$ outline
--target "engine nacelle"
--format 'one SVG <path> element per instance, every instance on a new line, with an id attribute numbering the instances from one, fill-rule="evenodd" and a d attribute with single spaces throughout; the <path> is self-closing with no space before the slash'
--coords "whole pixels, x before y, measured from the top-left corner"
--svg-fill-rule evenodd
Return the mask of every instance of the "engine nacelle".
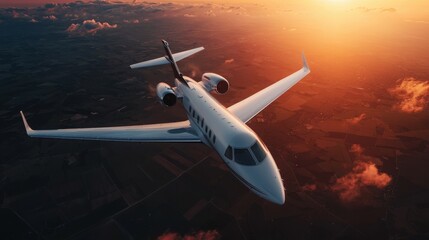
<path id="1" fill-rule="evenodd" d="M 167 83 L 161 82 L 157 85 L 156 89 L 157 95 L 158 97 L 164 105 L 169 106 L 174 106 L 177 100 L 177 97 L 173 89 Z"/>
<path id="2" fill-rule="evenodd" d="M 223 77 L 217 74 L 213 73 L 204 73 L 202 76 L 202 80 L 205 88 L 206 88 L 207 91 L 214 91 L 218 94 L 225 94 L 229 89 L 229 82 Z"/>

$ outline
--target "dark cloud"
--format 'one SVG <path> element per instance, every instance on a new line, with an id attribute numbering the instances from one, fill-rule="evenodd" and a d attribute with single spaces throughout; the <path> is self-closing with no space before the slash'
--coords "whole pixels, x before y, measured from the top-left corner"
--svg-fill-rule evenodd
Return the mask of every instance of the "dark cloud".
<path id="1" fill-rule="evenodd" d="M 14 9 L 9 13 L 12 18 L 17 19 L 31 19 L 31 17 L 27 12 L 25 9 Z"/>
<path id="2" fill-rule="evenodd" d="M 48 15 L 50 16 L 44 16 L 43 19 L 54 21 L 58 20 L 57 19 L 57 17 L 53 15 Z"/>
<path id="3" fill-rule="evenodd" d="M 55 3 L 48 3 L 43 6 L 47 9 L 54 8 L 59 5 Z"/>
<path id="4" fill-rule="evenodd" d="M 127 20 L 127 19 L 122 21 L 125 23 L 132 23 L 136 24 L 140 23 L 140 20 L 139 19 Z"/>

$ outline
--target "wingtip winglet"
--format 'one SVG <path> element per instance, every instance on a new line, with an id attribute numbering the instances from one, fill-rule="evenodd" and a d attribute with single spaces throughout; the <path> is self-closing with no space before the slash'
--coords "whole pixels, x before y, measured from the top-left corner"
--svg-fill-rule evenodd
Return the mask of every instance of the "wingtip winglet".
<path id="1" fill-rule="evenodd" d="M 303 67 L 306 71 L 310 71 L 310 68 L 309 68 L 307 60 L 303 51 L 302 55 Z"/>
<path id="2" fill-rule="evenodd" d="M 27 133 L 27 135 L 31 135 L 29 134 L 33 131 L 29 125 L 25 117 L 23 112 L 21 110 L 20 112 L 21 116 Z"/>

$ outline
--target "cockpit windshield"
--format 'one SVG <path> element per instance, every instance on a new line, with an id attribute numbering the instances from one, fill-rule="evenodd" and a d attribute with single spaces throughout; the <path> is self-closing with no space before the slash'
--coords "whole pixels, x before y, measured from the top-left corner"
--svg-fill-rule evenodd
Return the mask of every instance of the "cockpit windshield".
<path id="1" fill-rule="evenodd" d="M 266 158 L 266 153 L 264 149 L 261 145 L 260 142 L 256 141 L 250 148 L 234 148 L 234 149 L 230 146 L 228 146 L 225 152 L 225 157 L 238 163 L 244 165 L 256 165 L 261 162 Z"/>
<path id="2" fill-rule="evenodd" d="M 256 165 L 256 163 L 250 153 L 249 149 L 246 148 L 242 149 L 236 148 L 238 149 L 234 149 L 234 158 L 237 163 L 245 165 Z"/>
<path id="3" fill-rule="evenodd" d="M 253 145 L 252 145 L 251 149 L 256 158 L 258 162 L 262 162 L 265 158 L 266 157 L 266 153 L 259 142 L 258 141 Z"/>

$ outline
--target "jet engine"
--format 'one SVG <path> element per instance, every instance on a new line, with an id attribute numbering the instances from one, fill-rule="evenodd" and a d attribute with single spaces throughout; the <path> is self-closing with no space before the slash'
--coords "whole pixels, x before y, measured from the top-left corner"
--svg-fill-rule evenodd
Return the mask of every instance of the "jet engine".
<path id="1" fill-rule="evenodd" d="M 218 94 L 225 94 L 229 89 L 229 82 L 223 77 L 217 74 L 213 73 L 203 73 L 202 78 L 203 84 L 207 91 L 214 91 Z"/>
<path id="2" fill-rule="evenodd" d="M 171 86 L 166 83 L 162 82 L 161 82 L 157 85 L 156 89 L 157 95 L 158 97 L 164 105 L 169 106 L 174 106 L 177 100 L 177 97 L 174 91 L 171 87 Z"/>

